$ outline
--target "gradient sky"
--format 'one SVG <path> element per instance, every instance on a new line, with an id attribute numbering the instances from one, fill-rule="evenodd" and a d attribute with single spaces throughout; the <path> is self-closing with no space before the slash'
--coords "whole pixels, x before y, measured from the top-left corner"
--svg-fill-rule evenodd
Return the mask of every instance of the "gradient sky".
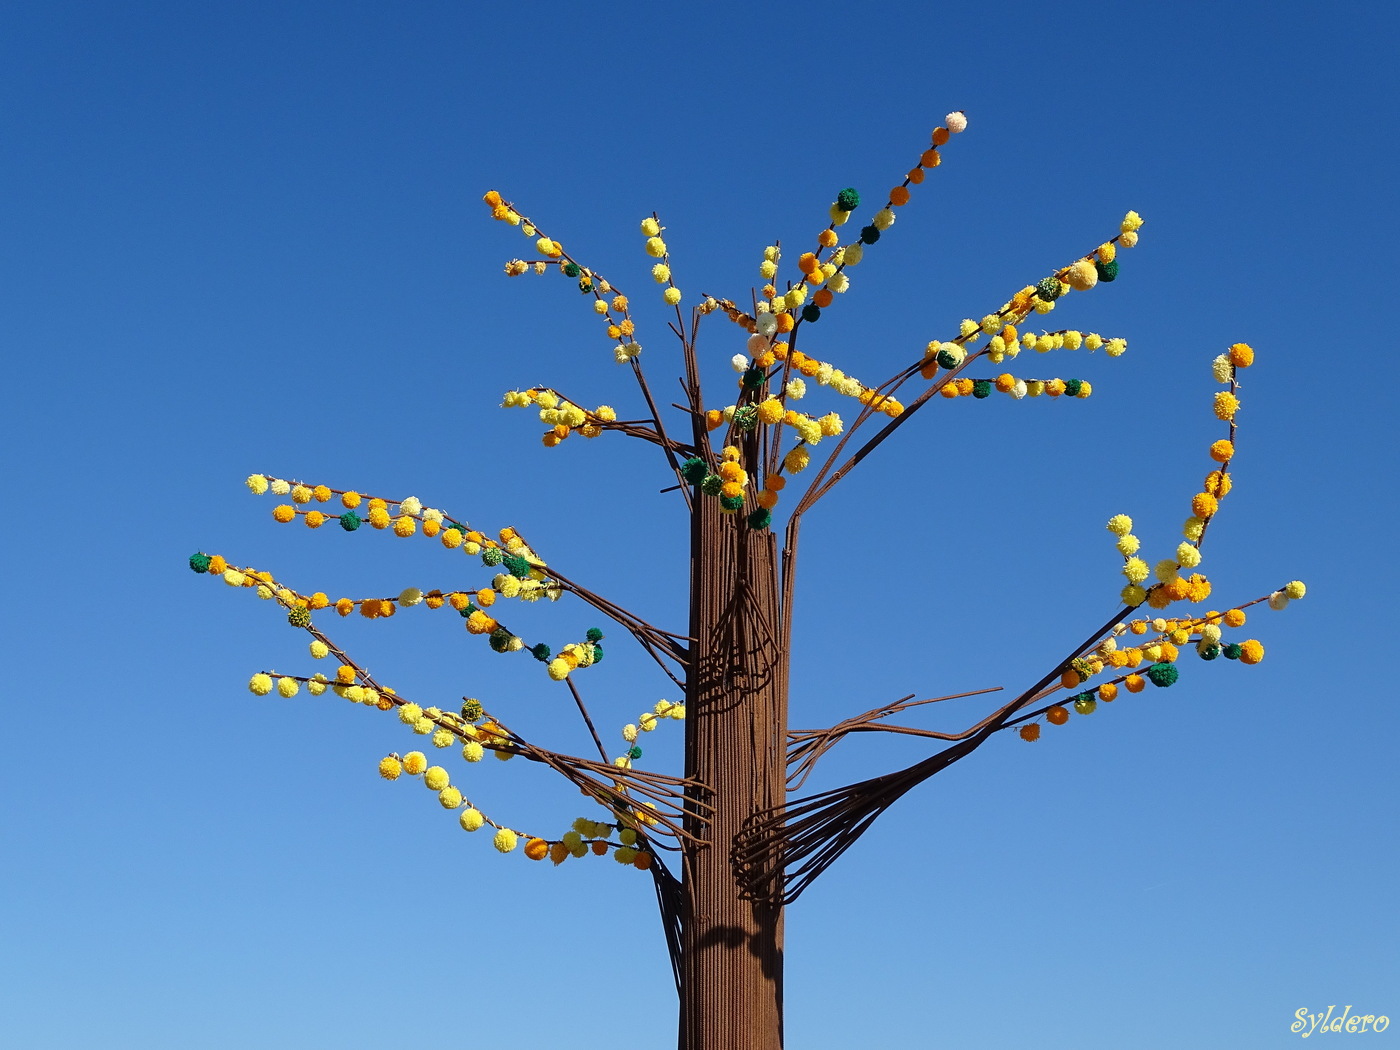
<path id="1" fill-rule="evenodd" d="M 1116 283 L 1068 299 L 1051 323 L 1129 338 L 1127 355 L 1023 357 L 1025 374 L 1081 375 L 1096 389 L 1088 401 L 937 400 L 807 519 L 794 651 L 794 726 L 822 726 L 895 697 L 1032 683 L 1114 608 L 1120 564 L 1103 521 L 1126 511 L 1153 558 L 1169 554 L 1216 437 L 1209 360 L 1237 340 L 1258 349 L 1244 383 L 1236 483 L 1204 551 L 1221 609 L 1302 578 L 1309 598 L 1246 625 L 1268 650 L 1258 667 L 1183 657 L 1181 683 L 1118 702 L 1028 745 L 1006 735 L 903 800 L 788 913 L 788 1045 L 1073 1050 L 1289 1047 L 1298 1009 L 1399 1015 L 1394 652 L 1395 362 L 1387 330 L 1395 283 L 1395 13 L 1381 5 L 836 5 L 11 3 L 0 19 L 0 259 L 11 510 L 0 822 L 0 1044 L 37 1050 L 528 1045 L 665 1047 L 673 1037 L 675 999 L 648 878 L 602 860 L 538 866 L 465 833 L 414 782 L 382 783 L 375 762 L 415 740 L 391 717 L 312 697 L 256 699 L 244 685 L 254 671 L 317 669 L 274 609 L 184 567 L 197 549 L 270 570 L 302 589 L 361 595 L 485 583 L 430 541 L 277 526 L 242 481 L 255 471 L 439 505 L 487 530 L 514 524 L 560 569 L 667 626 L 683 625 L 684 517 L 659 455 L 614 436 L 545 450 L 530 414 L 497 409 L 503 391 L 541 383 L 634 414 L 640 401 L 584 303 L 558 276 L 505 279 L 501 265 L 527 246 L 479 203 L 495 187 L 634 298 L 653 388 L 670 402 L 679 365 L 636 227 L 658 210 L 683 290 L 748 299 L 763 244 L 808 245 L 842 186 L 884 198 L 953 108 L 971 120 L 804 346 L 871 383 L 1113 234 L 1129 207 L 1148 220 Z M 476 694 L 529 736 L 579 754 L 587 744 L 566 696 L 529 659 L 493 655 L 447 614 L 418 608 L 387 622 L 332 621 L 333 636 L 391 686 L 429 702 Z M 493 817 L 555 835 L 588 809 L 544 772 L 495 763 L 462 772 Z M 608 742 L 669 685 L 617 636 L 581 683 Z M 826 760 L 818 788 L 905 766 L 928 752 L 915 741 L 864 737 Z M 700 340 L 711 404 L 727 404 L 742 332 L 712 318 Z M 598 621 L 585 607 L 528 610 L 535 636 L 567 641 Z M 675 770 L 680 735 L 672 725 L 647 740 L 646 765 Z M 913 721 L 961 729 L 987 708 L 971 699 Z M 819 411 L 848 407 L 816 390 Z"/>

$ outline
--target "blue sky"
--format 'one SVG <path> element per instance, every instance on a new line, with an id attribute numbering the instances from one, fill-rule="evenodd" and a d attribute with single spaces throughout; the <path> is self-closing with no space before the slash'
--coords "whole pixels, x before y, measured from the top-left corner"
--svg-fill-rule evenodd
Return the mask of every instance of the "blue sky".
<path id="1" fill-rule="evenodd" d="M 376 760 L 413 740 L 392 718 L 321 701 L 255 699 L 244 686 L 253 671 L 316 669 L 273 609 L 183 567 L 195 549 L 274 571 L 298 587 L 356 595 L 481 584 L 431 542 L 277 526 L 241 481 L 255 471 L 439 505 L 487 529 L 516 525 L 553 565 L 667 626 L 683 624 L 684 518 L 659 456 L 616 437 L 544 449 L 530 415 L 496 408 L 505 389 L 553 383 L 586 405 L 639 403 L 587 308 L 558 277 L 505 279 L 501 264 L 526 248 L 478 199 L 495 187 L 633 297 L 651 383 L 672 401 L 677 364 L 636 224 L 659 211 L 682 289 L 747 299 L 764 244 L 807 245 L 844 185 L 884 199 L 950 109 L 971 119 L 806 347 L 871 382 L 1113 234 L 1129 207 L 1148 220 L 1116 283 L 1067 299 L 1053 323 L 1130 339 L 1124 357 L 1034 358 L 1026 368 L 1090 379 L 1088 401 L 937 400 L 812 514 L 805 530 L 794 658 L 794 726 L 822 726 L 891 698 L 1033 682 L 1113 608 L 1120 562 L 1102 522 L 1129 512 L 1148 551 L 1165 557 L 1209 462 L 1211 357 L 1238 340 L 1258 349 L 1244 383 L 1236 490 L 1211 530 L 1204 563 L 1224 607 L 1303 578 L 1308 599 L 1249 619 L 1268 656 L 1258 667 L 1184 660 L 1181 683 L 1074 720 L 1033 745 L 999 740 L 905 799 L 788 913 L 788 1032 L 796 1047 L 1280 1048 L 1298 1008 L 1398 1014 L 1393 645 L 1394 365 L 1386 328 L 1393 289 L 1396 17 L 1377 5 L 1018 5 L 587 6 L 52 4 L 11 5 L 0 34 L 0 191 L 12 550 L 0 805 L 0 1043 L 39 1048 L 380 1046 L 389 1041 L 667 1045 L 675 1001 L 646 876 L 601 861 L 537 866 L 465 834 L 415 784 L 379 781 Z M 587 746 L 567 701 L 531 660 L 495 656 L 446 615 L 419 608 L 383 623 L 346 622 L 334 637 L 385 680 L 415 698 L 481 696 L 523 730 L 568 752 Z M 495 764 L 476 773 L 493 816 L 555 835 L 587 810 L 542 772 Z M 583 684 L 608 741 L 669 685 L 617 637 Z M 907 765 L 927 752 L 915 742 L 860 739 L 826 760 L 821 787 Z M 711 404 L 726 404 L 741 333 L 714 318 L 701 331 Z M 598 618 L 567 604 L 531 612 L 538 636 L 568 639 Z M 986 709 L 971 699 L 918 724 L 959 729 Z M 648 742 L 647 765 L 674 769 L 680 733 Z"/>

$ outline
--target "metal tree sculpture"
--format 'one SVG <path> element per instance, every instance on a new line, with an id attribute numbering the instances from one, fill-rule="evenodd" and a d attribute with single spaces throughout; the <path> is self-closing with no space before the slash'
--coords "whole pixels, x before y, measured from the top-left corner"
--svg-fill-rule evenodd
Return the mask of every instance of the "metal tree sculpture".
<path id="1" fill-rule="evenodd" d="M 886 722 L 907 709 L 954 697 L 915 700 L 913 694 L 821 730 L 789 730 L 788 702 L 793 602 L 800 528 L 805 514 L 903 424 L 937 398 L 1087 398 L 1091 385 L 1082 379 L 1030 379 L 1007 370 L 1022 349 L 1125 352 L 1126 340 L 1066 330 L 1036 334 L 1020 329 L 1033 314 L 1049 314 L 1061 297 L 1117 278 L 1119 251 L 1136 245 L 1141 219 L 1130 211 L 1116 236 L 1015 294 L 981 320 L 964 320 L 952 339 L 929 342 L 919 357 L 873 388 L 798 348 L 799 338 L 850 285 L 849 273 L 889 227 L 967 119 L 955 112 L 933 132 L 931 145 L 855 238 L 838 233 L 861 203 L 855 189 L 841 190 L 813 247 L 780 285 L 780 248 L 766 247 L 749 313 L 727 299 L 705 296 L 685 315 L 656 215 L 640 223 L 683 362 L 683 422 L 670 433 L 643 371 L 628 297 L 493 190 L 484 197 L 495 218 L 523 230 L 540 257 L 507 262 L 507 275 L 558 271 L 578 286 L 605 327 L 617 362 L 632 371 L 646 408 L 640 418 L 622 419 L 607 405 L 589 411 L 551 387 L 509 392 L 504 405 L 537 408 L 548 444 L 615 431 L 659 446 L 690 515 L 689 621 L 683 632 L 660 629 L 545 562 L 514 528 L 489 536 L 415 498 L 388 499 L 261 475 L 248 478 L 250 489 L 290 497 L 272 511 L 275 521 L 424 535 L 480 559 L 494 577 L 476 591 L 406 590 L 394 598 L 331 599 L 287 587 L 267 572 L 231 567 L 222 557 L 196 553 L 190 566 L 275 600 L 311 638 L 311 656 L 337 662 L 335 675 L 252 676 L 253 693 L 327 692 L 390 712 L 437 748 L 458 747 L 468 763 L 489 752 L 547 765 L 598 803 L 603 820 L 581 817 L 562 836 L 528 835 L 482 813 L 422 751 L 388 755 L 379 765 L 385 780 L 420 775 L 469 833 L 490 825 L 496 850 L 556 864 L 596 853 L 651 874 L 680 998 L 681 1050 L 772 1050 L 782 1045 L 783 911 L 903 794 L 1008 729 L 1034 742 L 1044 721 L 1058 726 L 1119 694 L 1174 684 L 1180 647 L 1191 645 L 1200 658 L 1259 662 L 1264 652 L 1257 640 L 1227 641 L 1223 632 L 1243 625 L 1246 607 L 1164 616 L 1175 602 L 1204 603 L 1212 588 L 1197 568 L 1204 534 L 1231 485 L 1239 371 L 1254 361 L 1250 347 L 1236 343 L 1214 360 L 1215 414 L 1229 430 L 1208 449 L 1214 464 L 1192 502 L 1181 545 L 1149 570 L 1125 514 L 1109 520 L 1127 577 L 1120 610 L 1047 667 L 1045 675 L 960 732 L 939 732 Z M 597 759 L 562 754 L 522 737 L 495 708 L 468 697 L 457 711 L 417 703 L 380 683 L 322 631 L 317 615 L 384 617 L 416 605 L 453 608 L 496 652 L 530 654 L 570 694 L 598 750 Z M 559 649 L 530 642 L 496 618 L 506 603 L 561 599 L 577 597 L 628 633 L 683 693 L 683 703 L 662 702 L 622 730 L 627 751 L 610 757 L 574 679 L 603 657 L 597 628 Z M 947 746 L 908 768 L 793 801 L 819 758 L 847 734 L 885 732 L 929 738 Z M 696 344 L 703 317 L 719 313 L 743 332 L 734 403 L 718 408 L 703 397 Z M 678 776 L 642 769 L 636 739 L 668 718 L 685 719 L 684 771 Z M 852 420 L 801 411 L 809 382 L 857 403 Z M 790 480 L 805 476 L 820 445 L 833 445 L 790 510 L 780 544 L 772 517 Z M 1277 609 L 1305 592 L 1296 581 L 1260 599 Z M 918 390 L 907 405 L 896 397 L 907 388 Z M 322 511 L 337 499 L 341 514 Z"/>

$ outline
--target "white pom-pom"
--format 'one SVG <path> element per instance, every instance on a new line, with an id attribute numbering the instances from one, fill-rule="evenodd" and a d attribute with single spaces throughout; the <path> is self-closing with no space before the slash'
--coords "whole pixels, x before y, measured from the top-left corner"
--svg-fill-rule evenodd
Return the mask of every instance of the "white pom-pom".
<path id="1" fill-rule="evenodd" d="M 959 133 L 965 130 L 967 126 L 967 117 L 963 111 L 956 111 L 948 114 L 945 118 L 945 125 L 951 133 Z"/>

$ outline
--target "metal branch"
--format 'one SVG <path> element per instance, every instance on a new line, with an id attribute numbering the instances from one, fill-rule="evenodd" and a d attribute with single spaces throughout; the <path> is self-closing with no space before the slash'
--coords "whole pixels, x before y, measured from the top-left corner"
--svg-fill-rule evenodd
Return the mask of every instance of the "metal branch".
<path id="1" fill-rule="evenodd" d="M 1067 666 L 1134 610 L 1126 606 L 1088 637 L 1038 682 L 961 734 L 944 738 L 957 740 L 951 746 L 907 768 L 781 806 L 750 818 L 737 836 L 731 851 L 731 860 L 746 897 L 782 906 L 792 902 L 870 827 L 876 819 L 908 791 L 977 749 L 1021 709 L 1034 702 Z"/>
<path id="2" fill-rule="evenodd" d="M 798 767 L 787 776 L 788 791 L 798 790 L 809 776 L 820 758 L 849 734 L 855 732 L 885 732 L 953 741 L 962 739 L 976 731 L 977 727 L 959 734 L 950 734 L 910 727 L 881 724 L 878 720 L 917 706 L 1000 691 L 1000 686 L 911 702 L 912 693 L 898 701 L 845 720 L 827 729 L 819 730 L 799 730 L 789 732 L 788 765 Z"/>
<path id="3" fill-rule="evenodd" d="M 678 994 L 680 994 L 682 949 L 681 945 L 683 896 L 682 885 L 664 864 L 660 855 L 652 852 L 652 864 L 648 870 L 652 877 L 669 957 Z"/>
<path id="4" fill-rule="evenodd" d="M 573 696 L 582 717 L 593 739 L 601 757 L 604 761 L 608 761 L 608 755 L 572 677 L 568 676 L 565 680 Z"/>
<path id="5" fill-rule="evenodd" d="M 629 362 L 651 413 L 652 420 L 662 441 L 669 465 L 679 478 L 680 472 L 672 441 L 668 438 L 657 406 L 638 361 L 634 356 Z M 692 496 L 688 487 L 683 487 L 681 491 L 688 509 L 692 507 Z"/>
<path id="6" fill-rule="evenodd" d="M 660 663 L 658 649 L 683 667 L 688 666 L 689 654 L 682 641 L 692 641 L 689 637 L 660 629 L 611 601 L 600 596 L 556 571 L 551 566 L 546 569 L 560 585 L 627 630 Z"/>

